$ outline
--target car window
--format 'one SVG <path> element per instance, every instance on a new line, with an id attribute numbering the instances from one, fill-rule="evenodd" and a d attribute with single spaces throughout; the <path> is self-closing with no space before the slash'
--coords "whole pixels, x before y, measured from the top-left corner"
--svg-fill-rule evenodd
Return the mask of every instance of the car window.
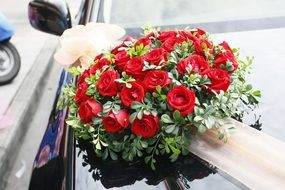
<path id="1" fill-rule="evenodd" d="M 104 0 L 104 22 L 118 24 L 126 28 L 133 28 L 142 26 L 148 24 L 155 26 L 180 25 L 189 25 L 200 26 L 213 32 L 223 32 L 269 28 L 274 28 L 284 26 L 285 11 L 283 7 L 285 6 L 285 1 L 281 0 L 267 1 L 269 0 L 254 0 L 250 1 L 244 0 L 214 0 L 216 1 L 206 0 L 193 1 L 185 0 L 155 0 L 157 1 L 149 0 L 140 1 L 142 0 Z M 216 23 L 221 23 L 220 25 Z"/>

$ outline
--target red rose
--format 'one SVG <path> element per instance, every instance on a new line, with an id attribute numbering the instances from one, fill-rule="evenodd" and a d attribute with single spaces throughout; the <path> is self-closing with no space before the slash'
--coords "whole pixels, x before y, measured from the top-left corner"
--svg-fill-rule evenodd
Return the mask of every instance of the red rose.
<path id="1" fill-rule="evenodd" d="M 166 41 L 168 39 L 176 36 L 176 32 L 174 31 L 159 31 L 158 33 L 159 35 L 157 39 L 162 42 Z"/>
<path id="2" fill-rule="evenodd" d="M 133 59 L 129 60 L 125 66 L 125 69 L 126 73 L 132 76 L 137 79 L 143 79 L 145 74 L 145 71 L 143 71 L 144 63 L 144 61 L 142 57 L 134 57 Z"/>
<path id="3" fill-rule="evenodd" d="M 96 62 L 95 63 L 90 69 L 90 74 L 94 74 L 92 75 L 96 74 L 97 69 L 98 70 L 100 70 L 104 67 L 102 66 L 110 65 L 110 61 L 108 59 L 104 58 L 102 59 L 101 59 Z"/>
<path id="4" fill-rule="evenodd" d="M 90 70 L 88 69 L 84 71 L 78 79 L 77 82 L 77 86 L 81 85 L 80 84 L 85 82 L 85 79 L 89 77 L 90 75 Z"/>
<path id="5" fill-rule="evenodd" d="M 157 132 L 159 128 L 159 120 L 157 116 L 149 115 L 143 115 L 142 119 L 141 120 L 137 118 L 136 118 L 132 124 L 131 129 L 132 133 L 136 134 L 137 135 L 141 136 L 145 138 L 153 137 Z"/>
<path id="6" fill-rule="evenodd" d="M 166 53 L 164 49 L 162 48 L 158 48 L 154 49 L 145 55 L 145 60 L 150 63 L 157 65 L 158 65 L 162 62 L 167 60 Z"/>
<path id="7" fill-rule="evenodd" d="M 119 70 L 124 71 L 125 64 L 130 60 L 130 58 L 129 54 L 125 51 L 122 51 L 118 53 L 115 56 L 115 61 L 116 65 Z"/>
<path id="8" fill-rule="evenodd" d="M 204 39 L 198 39 L 197 37 L 197 39 L 194 43 L 195 50 L 197 54 L 204 56 L 204 49 L 209 48 L 211 48 L 212 47 L 210 42 L 208 40 Z"/>
<path id="9" fill-rule="evenodd" d="M 168 76 L 168 72 L 160 70 L 152 70 L 154 71 L 150 71 L 145 75 L 144 82 L 145 89 L 152 92 L 156 90 L 156 86 L 159 86 L 164 87 L 170 84 L 171 83 L 171 79 Z"/>
<path id="10" fill-rule="evenodd" d="M 127 47 L 125 43 L 128 42 L 134 41 L 134 38 L 132 37 L 128 37 L 124 39 L 123 42 L 111 50 L 111 53 L 115 55 L 116 54 L 120 52 L 125 47 Z"/>
<path id="11" fill-rule="evenodd" d="M 227 61 L 231 62 L 233 67 L 233 68 L 234 69 L 229 72 L 234 72 L 238 67 L 238 63 L 236 62 L 235 57 L 232 50 L 229 46 L 227 42 L 226 43 L 225 41 L 220 44 L 219 45 L 223 47 L 225 51 L 226 52 L 222 52 L 217 55 L 216 55 L 214 63 L 216 68 L 221 68 L 222 65 L 226 65 Z"/>
<path id="12" fill-rule="evenodd" d="M 129 123 L 129 115 L 125 110 L 121 110 L 116 114 L 111 111 L 108 116 L 103 118 L 103 125 L 107 132 L 114 133 L 123 131 L 124 129 L 128 127 Z"/>
<path id="13" fill-rule="evenodd" d="M 104 55 L 102 52 L 101 54 L 97 55 L 94 59 L 94 61 L 97 61 L 101 59 Z"/>
<path id="14" fill-rule="evenodd" d="M 120 97 L 122 102 L 126 107 L 130 107 L 133 101 L 135 101 L 142 102 L 144 98 L 144 90 L 143 86 L 142 86 L 137 82 L 133 82 L 131 83 L 132 87 L 131 88 L 127 88 L 126 86 L 123 87 L 120 93 Z"/>
<path id="15" fill-rule="evenodd" d="M 117 46 L 113 49 L 112 48 L 111 53 L 115 55 L 119 53 L 120 51 L 119 52 L 120 48 L 126 47 L 124 43 L 121 43 L 121 44 Z"/>
<path id="16" fill-rule="evenodd" d="M 197 72 L 201 75 L 203 75 L 207 73 L 209 69 L 209 65 L 206 60 L 202 56 L 193 54 L 195 55 L 188 57 L 180 61 L 177 65 L 177 69 L 180 75 L 181 74 L 187 73 L 187 72 L 186 68 L 189 67 L 190 64 L 192 67 L 191 73 Z"/>
<path id="17" fill-rule="evenodd" d="M 208 78 L 211 80 L 211 84 L 209 85 L 208 86 L 209 89 L 218 93 L 222 90 L 225 92 L 226 92 L 230 84 L 231 80 L 229 75 L 228 72 L 220 69 L 211 69 L 207 74 Z"/>
<path id="18" fill-rule="evenodd" d="M 185 116 L 193 112 L 195 104 L 195 93 L 189 89 L 182 85 L 180 85 L 173 88 L 168 92 L 167 97 L 167 101 L 170 107 L 176 110 L 180 111 L 181 115 Z"/>
<path id="19" fill-rule="evenodd" d="M 145 37 L 142 38 L 137 41 L 136 40 L 135 46 L 139 46 L 139 45 L 143 44 L 143 46 L 145 46 L 149 45 L 150 47 L 151 43 L 151 40 L 149 38 Z"/>
<path id="20" fill-rule="evenodd" d="M 79 84 L 78 85 L 75 96 L 74 100 L 76 103 L 76 104 L 80 105 L 82 101 L 83 102 L 87 100 L 88 98 L 89 100 L 89 96 L 86 95 L 87 90 L 89 86 L 88 85 L 86 82 L 83 82 Z"/>
<path id="21" fill-rule="evenodd" d="M 98 102 L 91 98 L 84 102 L 83 102 L 80 104 L 78 112 L 80 117 L 83 122 L 84 123 L 88 123 L 92 122 L 92 118 L 94 117 L 98 117 L 98 113 L 101 112 L 102 112 L 102 105 L 98 103 Z"/>
<path id="22" fill-rule="evenodd" d="M 174 48 L 175 44 L 180 43 L 182 43 L 184 39 L 183 38 L 173 37 L 172 38 L 168 38 L 162 45 L 163 48 L 168 52 L 170 52 L 174 50 Z"/>
<path id="23" fill-rule="evenodd" d="M 117 95 L 117 93 L 119 89 L 119 83 L 118 83 L 113 80 L 117 79 L 121 78 L 120 77 L 119 73 L 113 70 L 106 70 L 101 76 L 96 85 L 97 88 L 99 92 L 102 96 L 113 96 Z"/>
<path id="24" fill-rule="evenodd" d="M 189 40 L 193 41 L 193 42 L 197 40 L 197 39 L 194 35 L 189 32 L 185 31 L 179 31 L 179 35 L 180 37 L 179 38 L 183 39 L 183 41 Z"/>

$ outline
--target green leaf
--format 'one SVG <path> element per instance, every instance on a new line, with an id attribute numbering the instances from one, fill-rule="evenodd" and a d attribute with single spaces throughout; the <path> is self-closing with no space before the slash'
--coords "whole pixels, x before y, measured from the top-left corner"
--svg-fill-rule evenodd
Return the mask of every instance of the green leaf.
<path id="1" fill-rule="evenodd" d="M 198 132 L 201 133 L 205 133 L 206 129 L 206 127 L 202 124 L 198 126 Z"/>
<path id="2" fill-rule="evenodd" d="M 139 109 L 144 105 L 142 103 L 135 101 L 133 101 L 131 105 L 131 108 L 134 109 Z"/>
<path id="3" fill-rule="evenodd" d="M 140 143 L 143 148 L 147 148 L 148 147 L 148 143 L 145 141 L 140 141 Z"/>
<path id="4" fill-rule="evenodd" d="M 143 116 L 143 112 L 144 111 L 140 110 L 137 115 L 138 119 L 141 120 Z"/>
<path id="5" fill-rule="evenodd" d="M 132 88 L 132 84 L 130 83 L 126 83 L 126 87 L 128 88 Z"/>
<path id="6" fill-rule="evenodd" d="M 66 124 L 71 125 L 69 126 L 73 126 L 74 125 L 76 121 L 74 120 L 66 120 Z"/>
<path id="7" fill-rule="evenodd" d="M 171 145 L 169 145 L 169 146 L 173 153 L 174 154 L 178 156 L 181 152 L 180 150 Z"/>
<path id="8" fill-rule="evenodd" d="M 147 110 L 143 110 L 143 114 L 148 115 L 150 115 L 151 112 Z"/>
<path id="9" fill-rule="evenodd" d="M 261 91 L 259 90 L 257 90 L 253 92 L 252 95 L 257 97 L 261 97 Z"/>
<path id="10" fill-rule="evenodd" d="M 109 152 L 108 154 L 108 149 L 105 149 L 103 153 L 103 155 L 102 159 L 105 160 L 108 158 Z"/>
<path id="11" fill-rule="evenodd" d="M 142 157 L 143 155 L 143 153 L 139 150 L 137 150 L 137 153 L 138 157 Z"/>
<path id="12" fill-rule="evenodd" d="M 137 112 L 135 112 L 131 114 L 129 119 L 131 124 L 132 122 L 133 124 L 133 122 L 137 116 Z"/>
<path id="13" fill-rule="evenodd" d="M 80 69 L 79 67 L 70 67 L 68 70 L 68 72 L 72 74 L 73 76 L 77 76 L 81 74 Z"/>
<path id="14" fill-rule="evenodd" d="M 166 126 L 165 131 L 167 133 L 172 133 L 175 129 L 176 125 L 174 124 L 172 125 L 170 125 Z"/>
<path id="15" fill-rule="evenodd" d="M 253 88 L 251 84 L 247 84 L 249 85 L 246 85 L 245 90 L 248 91 L 252 90 L 252 88 Z"/>
<path id="16" fill-rule="evenodd" d="M 179 155 L 173 154 L 169 157 L 171 160 L 171 162 L 175 162 L 178 158 L 178 156 Z"/>
<path id="17" fill-rule="evenodd" d="M 95 139 L 91 142 L 95 145 L 98 143 L 98 139 Z"/>
<path id="18" fill-rule="evenodd" d="M 173 117 L 175 121 L 178 121 L 182 119 L 182 117 L 179 111 L 177 110 L 175 110 L 173 114 Z"/>
<path id="19" fill-rule="evenodd" d="M 146 156 L 144 160 L 147 165 L 150 161 L 151 159 L 151 156 Z"/>
<path id="20" fill-rule="evenodd" d="M 118 159 L 118 155 L 114 152 L 110 150 L 109 149 L 110 156 L 112 160 L 117 160 Z"/>
<path id="21" fill-rule="evenodd" d="M 156 91 L 159 93 L 157 94 L 161 94 L 161 86 L 156 86 Z"/>
<path id="22" fill-rule="evenodd" d="M 108 143 L 103 142 L 105 141 L 100 140 L 101 145 L 105 147 L 109 146 L 108 145 Z"/>
<path id="23" fill-rule="evenodd" d="M 97 142 L 95 147 L 97 148 L 95 149 L 101 150 L 101 146 L 100 142 Z"/>
<path id="24" fill-rule="evenodd" d="M 207 128 L 210 129 L 214 127 L 215 123 L 215 121 L 213 117 L 209 117 L 204 120 L 204 121 Z"/>
<path id="25" fill-rule="evenodd" d="M 173 130 L 172 134 L 177 135 L 178 135 L 179 131 L 179 127 L 175 127 L 174 132 Z"/>
<path id="26" fill-rule="evenodd" d="M 151 163 L 151 169 L 154 170 L 156 169 L 155 165 L 154 165 L 156 161 L 154 158 L 152 158 Z"/>
<path id="27" fill-rule="evenodd" d="M 164 123 L 169 124 L 174 123 L 174 122 L 170 117 L 169 115 L 165 114 L 164 113 L 161 117 L 161 121 Z"/>
<path id="28" fill-rule="evenodd" d="M 199 122 L 203 120 L 204 120 L 204 118 L 198 115 L 199 116 L 195 116 L 194 119 L 195 122 Z"/>

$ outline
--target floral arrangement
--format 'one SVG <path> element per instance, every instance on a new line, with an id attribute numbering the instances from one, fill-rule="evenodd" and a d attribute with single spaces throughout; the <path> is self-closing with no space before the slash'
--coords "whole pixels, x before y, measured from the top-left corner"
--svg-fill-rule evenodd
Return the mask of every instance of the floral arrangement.
<path id="1" fill-rule="evenodd" d="M 150 164 L 151 168 L 155 170 L 155 165 L 158 155 L 168 155 L 171 161 L 176 161 L 180 154 L 186 155 L 192 139 L 197 133 L 203 134 L 208 130 L 215 130 L 218 139 L 226 141 L 229 136 L 229 131 L 233 127 L 226 118 L 241 118 L 246 111 L 253 108 L 258 102 L 260 91 L 254 90 L 251 85 L 246 83 L 245 76 L 249 71 L 252 63 L 252 58 L 248 58 L 244 61 L 240 60 L 238 50 L 230 48 L 227 42 L 216 44 L 212 41 L 208 33 L 201 29 L 169 30 L 164 31 L 148 27 L 144 29 L 144 35 L 140 38 L 129 37 L 113 49 L 97 55 L 87 68 L 76 66 L 69 68 L 69 72 L 78 77 L 76 84 L 70 84 L 63 91 L 63 95 L 59 104 L 60 108 L 68 107 L 69 113 L 66 123 L 71 126 L 77 139 L 84 139 L 93 145 L 95 154 L 103 159 L 111 158 L 115 160 L 121 157 L 128 162 L 140 157 L 144 158 L 146 164 Z"/>

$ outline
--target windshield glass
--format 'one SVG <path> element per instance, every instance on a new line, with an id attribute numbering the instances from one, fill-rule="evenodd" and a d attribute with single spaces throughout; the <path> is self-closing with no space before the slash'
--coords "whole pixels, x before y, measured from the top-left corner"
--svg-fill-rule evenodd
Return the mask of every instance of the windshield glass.
<path id="1" fill-rule="evenodd" d="M 105 0 L 104 5 L 104 18 L 106 22 L 119 24 L 125 27 L 136 27 L 147 24 L 156 25 L 170 25 L 204 23 L 244 20 L 266 18 L 276 18 L 285 16 L 285 11 L 284 9 L 285 1 L 281 0 L 274 0 L 270 1 L 266 0 L 238 0 L 240 1 L 232 0 L 214 0 L 216 1 L 206 0 L 193 1 L 185 0 L 155 0 L 157 1 L 149 0 Z"/>

